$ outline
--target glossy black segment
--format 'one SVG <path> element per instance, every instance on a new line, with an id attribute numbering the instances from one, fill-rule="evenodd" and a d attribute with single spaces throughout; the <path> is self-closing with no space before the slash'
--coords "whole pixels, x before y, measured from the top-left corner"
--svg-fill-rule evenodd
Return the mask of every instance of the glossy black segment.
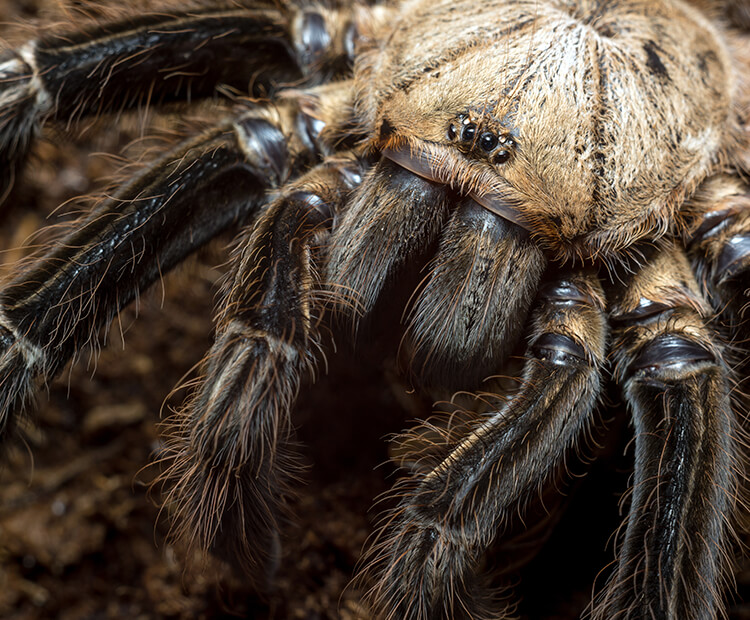
<path id="1" fill-rule="evenodd" d="M 565 363 L 570 356 L 583 360 L 586 358 L 584 349 L 571 338 L 562 334 L 552 333 L 545 333 L 534 342 L 531 347 L 535 356 L 541 359 L 546 359 L 555 363 Z"/>
<path id="2" fill-rule="evenodd" d="M 724 567 L 731 554 L 727 538 L 732 510 L 737 508 L 737 475 L 741 467 L 736 444 L 737 417 L 731 408 L 730 391 L 725 369 L 720 364 L 705 364 L 699 371 L 689 366 L 674 368 L 662 380 L 638 373 L 625 384 L 625 395 L 632 412 L 635 443 L 635 469 L 633 478 L 630 515 L 627 520 L 617 567 L 608 587 L 606 612 L 597 618 L 616 618 L 621 610 L 629 609 L 628 618 L 691 619 L 714 620 L 721 605 L 715 585 L 721 582 Z"/>
<path id="3" fill-rule="evenodd" d="M 713 236 L 725 228 L 733 219 L 736 214 L 736 210 L 731 208 L 717 211 L 711 211 L 703 216 L 701 224 L 693 234 L 691 238 L 691 243 L 699 242 Z"/>
<path id="4" fill-rule="evenodd" d="M 653 301 L 646 298 L 641 298 L 636 308 L 626 313 L 612 318 L 618 322 L 641 322 L 647 319 L 657 316 L 666 312 L 674 310 L 674 308 L 665 304 Z"/>
<path id="5" fill-rule="evenodd" d="M 359 38 L 359 32 L 355 23 L 352 22 L 347 25 L 344 40 L 344 49 L 348 59 L 351 63 L 354 59 L 356 51 L 357 42 Z"/>
<path id="6" fill-rule="evenodd" d="M 304 349 L 307 337 L 309 288 L 314 279 L 309 272 L 311 267 L 307 250 L 317 231 L 329 229 L 332 222 L 333 206 L 325 203 L 315 192 L 302 189 L 280 198 L 264 213 L 263 218 L 250 233 L 239 263 L 234 269 L 234 283 L 225 302 L 231 313 L 221 321 L 235 320 L 247 326 L 251 332 L 268 334 L 280 342 L 285 342 Z"/>
<path id="7" fill-rule="evenodd" d="M 348 190 L 353 190 L 361 184 L 366 167 L 365 163 L 361 161 L 357 161 L 352 163 L 336 165 L 337 169 L 340 174 L 345 185 Z"/>
<path id="8" fill-rule="evenodd" d="M 302 112 L 297 115 L 296 124 L 299 137 L 310 151 L 321 155 L 321 149 L 319 143 L 319 137 L 326 125 L 324 121 L 320 120 Z"/>
<path id="9" fill-rule="evenodd" d="M 245 142 L 245 150 L 252 164 L 261 172 L 271 177 L 273 185 L 280 185 L 288 177 L 289 155 L 286 138 L 280 128 L 265 119 L 252 116 L 247 116 L 237 121 L 236 126 L 240 130 L 242 138 Z"/>
<path id="10" fill-rule="evenodd" d="M 324 201 L 321 197 L 314 193 L 307 191 L 295 191 L 286 198 L 291 203 L 297 203 L 310 208 L 307 217 L 306 226 L 317 225 L 324 221 L 329 220 L 333 217 L 333 212 L 331 206 Z M 316 213 L 318 217 L 312 217 L 312 210 Z"/>
<path id="11" fill-rule="evenodd" d="M 644 346 L 635 357 L 630 367 L 631 371 L 640 370 L 648 368 L 659 368 L 671 366 L 679 366 L 698 362 L 711 361 L 716 361 L 714 355 L 699 344 L 682 337 L 671 334 L 663 334 Z"/>
<path id="12" fill-rule="evenodd" d="M 725 244 L 719 256 L 716 266 L 717 278 L 719 283 L 729 280 L 750 262 L 750 235 L 742 234 L 733 237 Z"/>
<path id="13" fill-rule="evenodd" d="M 314 11 L 305 11 L 302 16 L 302 23 L 300 33 L 300 42 L 299 57 L 300 61 L 303 65 L 310 66 L 318 64 L 325 55 L 327 49 L 331 43 L 331 37 L 328 31 L 325 20 L 322 15 Z"/>
<path id="14" fill-rule="evenodd" d="M 177 100 L 211 95 L 218 84 L 227 84 L 245 91 L 249 84 L 258 87 L 257 94 L 263 94 L 272 82 L 292 81 L 301 77 L 297 62 L 291 53 L 286 25 L 279 12 L 266 6 L 261 8 L 150 15 L 69 33 L 48 35 L 37 42 L 35 55 L 40 78 L 55 104 L 54 116 L 63 118 L 132 107 L 150 101 Z"/>
<path id="15" fill-rule="evenodd" d="M 593 301 L 590 296 L 582 292 L 572 281 L 566 280 L 559 280 L 546 283 L 540 288 L 539 295 L 541 299 L 559 303 L 562 302 L 579 303 L 587 305 L 593 305 Z"/>

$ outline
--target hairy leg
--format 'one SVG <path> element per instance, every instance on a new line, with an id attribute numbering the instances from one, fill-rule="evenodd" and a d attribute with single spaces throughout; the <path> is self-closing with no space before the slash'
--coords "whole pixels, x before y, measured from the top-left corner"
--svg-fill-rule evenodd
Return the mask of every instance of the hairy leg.
<path id="1" fill-rule="evenodd" d="M 723 361 L 723 351 L 705 320 L 712 314 L 702 295 L 683 251 L 675 246 L 659 250 L 627 279 L 624 287 L 613 295 L 611 317 L 614 327 L 615 376 L 624 390 L 635 428 L 635 470 L 629 512 L 618 556 L 618 565 L 595 610 L 594 618 L 627 618 L 712 619 L 722 614 L 721 584 L 728 567 L 727 549 L 737 489 L 739 462 L 735 449 L 738 427 L 730 396 L 730 372 Z"/>
<path id="2" fill-rule="evenodd" d="M 248 574 L 262 590 L 273 574 L 280 551 L 279 533 L 291 482 L 299 468 L 289 445 L 291 432 L 290 412 L 302 378 L 313 374 L 320 354 L 321 287 L 318 274 L 321 254 L 327 246 L 331 225 L 364 171 L 362 162 L 352 156 L 341 159 L 329 159 L 286 188 L 245 236 L 234 264 L 228 289 L 218 321 L 216 342 L 203 361 L 202 375 L 190 400 L 170 421 L 167 457 L 171 462 L 163 477 L 169 488 L 166 499 L 173 512 L 176 535 L 215 553 Z"/>
<path id="3" fill-rule="evenodd" d="M 507 602 L 497 600 L 477 571 L 480 558 L 514 512 L 522 510 L 526 503 L 562 465 L 590 424 L 600 387 L 601 368 L 604 361 L 607 328 L 603 310 L 604 299 L 595 274 L 575 271 L 549 281 L 538 298 L 532 317 L 532 331 L 519 391 L 500 409 L 482 415 L 456 438 L 446 431 L 443 440 L 418 457 L 420 472 L 396 485 L 399 505 L 389 514 L 371 552 L 367 571 L 375 583 L 370 594 L 375 605 L 387 618 L 489 618 L 508 617 Z"/>
<path id="4" fill-rule="evenodd" d="M 0 297 L 0 383 L 3 387 L 0 408 L 0 429 L 12 426 L 13 416 L 29 401 L 39 380 L 48 381 L 76 352 L 95 339 L 99 328 L 108 324 L 121 308 L 197 248 L 227 228 L 251 216 L 266 200 L 265 191 L 281 182 L 303 159 L 305 148 L 297 142 L 287 143 L 284 125 L 293 122 L 294 114 L 282 115 L 259 108 L 181 144 L 97 206 L 89 215 L 76 222 L 41 255 L 34 256 L 5 282 Z"/>
<path id="5" fill-rule="evenodd" d="M 47 34 L 0 56 L 0 202 L 7 196 L 35 134 L 44 120 L 53 119 L 68 124 L 87 116 L 120 111 L 147 104 L 174 100 L 185 101 L 213 94 L 218 86 L 226 85 L 259 97 L 286 83 L 319 82 L 344 71 L 351 62 L 358 30 L 351 12 L 333 11 L 318 7 L 281 9 L 275 2 L 251 1 L 239 7 L 145 14 L 128 19 Z"/>

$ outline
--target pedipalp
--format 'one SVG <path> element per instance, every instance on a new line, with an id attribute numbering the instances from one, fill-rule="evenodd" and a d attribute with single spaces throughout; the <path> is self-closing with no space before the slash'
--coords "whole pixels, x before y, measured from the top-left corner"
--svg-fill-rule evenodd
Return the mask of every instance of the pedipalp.
<path id="1" fill-rule="evenodd" d="M 290 482 L 300 470 L 289 444 L 292 429 L 290 415 L 302 379 L 312 377 L 321 355 L 322 339 L 320 328 L 325 297 L 319 277 L 321 254 L 327 245 L 333 221 L 364 172 L 363 163 L 352 155 L 325 161 L 289 186 L 267 209 L 254 227 L 249 228 L 234 262 L 224 305 L 218 319 L 216 341 L 203 362 L 203 377 L 187 404 L 168 421 L 167 458 L 170 464 L 161 479 L 168 485 L 167 498 L 176 511 L 176 534 L 203 549 L 210 549 L 252 577 L 261 589 L 270 581 L 280 556 L 279 531 L 286 514 Z"/>

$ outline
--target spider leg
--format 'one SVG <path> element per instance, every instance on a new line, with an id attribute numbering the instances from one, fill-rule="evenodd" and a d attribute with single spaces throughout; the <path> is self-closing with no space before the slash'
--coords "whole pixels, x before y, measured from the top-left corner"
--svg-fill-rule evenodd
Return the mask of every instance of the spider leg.
<path id="1" fill-rule="evenodd" d="M 721 585 L 728 563 L 726 544 L 730 536 L 730 524 L 737 488 L 739 462 L 733 446 L 738 429 L 729 394 L 729 373 L 713 333 L 703 318 L 712 314 L 700 291 L 684 252 L 675 246 L 661 249 L 630 277 L 624 288 L 614 294 L 610 319 L 613 323 L 615 376 L 623 388 L 631 412 L 635 431 L 635 469 L 631 501 L 617 566 L 594 613 L 595 618 L 629 618 L 710 619 L 722 615 Z"/>
<path id="2" fill-rule="evenodd" d="M 266 202 L 267 189 L 277 186 L 310 155 L 302 139 L 286 139 L 298 122 L 292 107 L 272 111 L 260 107 L 182 144 L 99 205 L 58 240 L 43 254 L 31 259 L 1 290 L 0 302 L 0 431 L 5 436 L 16 412 L 25 406 L 39 378 L 49 379 L 77 351 L 94 338 L 98 328 L 109 323 L 116 313 L 168 270 L 226 228 L 245 219 Z"/>
<path id="3" fill-rule="evenodd" d="M 272 2 L 258 1 L 245 7 L 144 15 L 117 22 L 46 35 L 0 57 L 0 197 L 5 198 L 42 119 L 51 118 L 69 123 L 84 116 L 122 110 L 154 101 L 184 100 L 212 94 L 219 84 L 228 84 L 244 91 L 250 86 L 256 94 L 263 94 L 271 83 L 297 82 L 307 73 L 322 79 L 342 70 L 351 62 L 358 30 L 351 12 L 314 8 L 281 10 Z"/>
<path id="4" fill-rule="evenodd" d="M 521 385 L 518 392 L 501 408 L 480 418 L 458 441 L 447 438 L 437 455 L 424 458 L 434 464 L 423 473 L 403 481 L 396 487 L 401 502 L 389 516 L 373 548 L 368 571 L 377 581 L 371 593 L 374 604 L 388 618 L 497 618 L 511 612 L 502 601 L 495 601 L 477 571 L 481 557 L 512 513 L 522 510 L 528 498 L 563 465 L 566 454 L 577 445 L 580 435 L 588 428 L 598 395 L 608 329 L 603 310 L 603 295 L 596 276 L 582 270 L 559 275 L 542 289 L 532 316 L 532 330 Z"/>
<path id="5" fill-rule="evenodd" d="M 715 307 L 721 314 L 730 331 L 741 334 L 744 341 L 739 343 L 741 347 L 746 346 L 750 335 L 745 317 L 748 304 L 748 291 L 750 287 L 750 198 L 745 184 L 738 178 L 726 175 L 714 177 L 707 181 L 688 205 L 687 211 L 693 215 L 695 223 L 688 239 L 688 245 L 698 279 Z"/>
<path id="6" fill-rule="evenodd" d="M 235 262 L 223 310 L 218 319 L 216 342 L 203 362 L 203 376 L 189 403 L 173 417 L 167 454 L 174 459 L 163 477 L 170 489 L 166 501 L 174 510 L 175 535 L 212 551 L 244 571 L 262 590 L 273 572 L 279 555 L 278 533 L 289 493 L 289 482 L 299 468 L 288 445 L 291 431 L 289 415 L 302 375 L 312 375 L 320 350 L 319 324 L 321 305 L 317 266 L 337 213 L 365 171 L 358 159 L 351 156 L 344 159 L 331 159 L 315 168 L 284 190 L 247 234 Z"/>

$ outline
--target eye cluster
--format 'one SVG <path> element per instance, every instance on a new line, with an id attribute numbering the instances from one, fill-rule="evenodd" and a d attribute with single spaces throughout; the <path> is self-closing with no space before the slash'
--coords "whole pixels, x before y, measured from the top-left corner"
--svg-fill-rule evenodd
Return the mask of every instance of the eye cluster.
<path id="1" fill-rule="evenodd" d="M 450 140 L 456 143 L 461 150 L 489 160 L 494 164 L 503 164 L 509 160 L 516 146 L 516 141 L 510 131 L 504 128 L 497 129 L 488 127 L 483 123 L 475 121 L 465 115 L 460 115 L 457 120 L 449 124 L 447 135 Z"/>

